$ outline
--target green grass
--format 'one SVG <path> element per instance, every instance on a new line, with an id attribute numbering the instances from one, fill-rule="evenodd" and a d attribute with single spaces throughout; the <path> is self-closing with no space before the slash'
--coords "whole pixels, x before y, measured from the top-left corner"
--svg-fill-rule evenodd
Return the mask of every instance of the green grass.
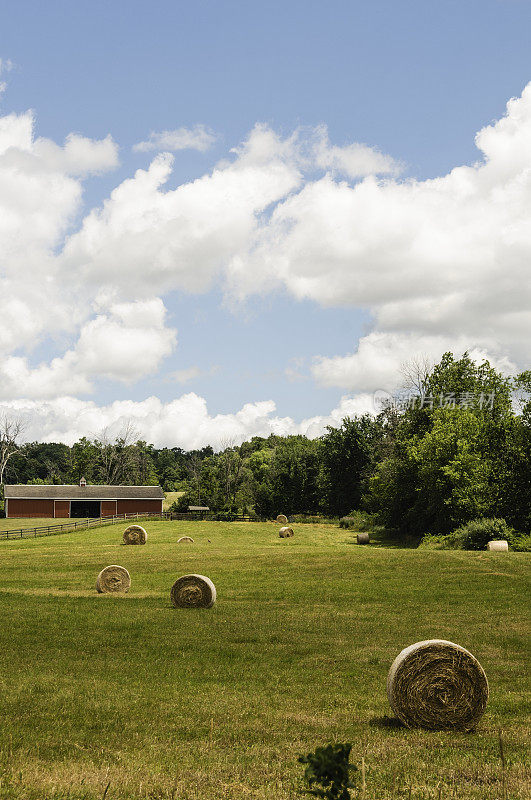
<path id="1" fill-rule="evenodd" d="M 15 530 L 39 527 L 53 525 L 70 522 L 68 519 L 36 518 L 0 518 L 0 531 L 9 530 Z"/>
<path id="2" fill-rule="evenodd" d="M 109 781 L 107 800 L 170 800 L 284 800 L 304 796 L 298 755 L 330 741 L 352 741 L 354 763 L 366 762 L 367 800 L 408 798 L 444 798 L 502 800 L 498 729 L 503 729 L 509 799 L 528 797 L 524 761 L 530 733 L 525 713 L 526 638 L 525 589 L 530 557 L 525 554 L 442 552 L 354 545 L 355 533 L 324 525 L 300 525 L 293 539 L 279 540 L 277 523 L 149 522 L 147 546 L 123 547 L 121 525 L 43 538 L 0 542 L 0 726 L 0 798 L 32 800 L 100 800 Z M 488 708 L 475 734 L 416 732 L 393 724 L 384 689 L 389 664 L 404 646 L 426 638 L 448 638 L 470 649 L 485 667 L 492 690 Z M 175 610 L 169 603 L 169 590 L 175 578 L 190 571 L 210 575 L 218 589 L 218 602 L 212 610 Z M 112 563 L 126 566 L 133 579 L 127 596 L 98 595 L 93 588 L 100 568 Z M 178 537 L 187 534 L 196 540 L 194 545 L 176 545 Z"/>
<path id="3" fill-rule="evenodd" d="M 163 502 L 163 509 L 164 511 L 168 510 L 173 503 L 178 501 L 179 497 L 186 493 L 183 491 L 176 491 L 174 492 L 165 492 L 165 498 Z"/>

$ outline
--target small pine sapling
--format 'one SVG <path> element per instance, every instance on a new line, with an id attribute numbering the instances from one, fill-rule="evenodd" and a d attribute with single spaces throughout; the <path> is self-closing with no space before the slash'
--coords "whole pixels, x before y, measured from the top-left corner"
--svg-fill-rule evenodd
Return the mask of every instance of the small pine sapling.
<path id="1" fill-rule="evenodd" d="M 348 764 L 352 745 L 347 743 L 343 744 L 338 743 L 316 748 L 315 752 L 299 757 L 299 762 L 306 765 L 304 777 L 310 788 L 305 792 L 323 800 L 351 800 L 350 789 L 355 788 L 355 784 L 350 780 L 350 771 L 358 769 L 354 766 Z"/>

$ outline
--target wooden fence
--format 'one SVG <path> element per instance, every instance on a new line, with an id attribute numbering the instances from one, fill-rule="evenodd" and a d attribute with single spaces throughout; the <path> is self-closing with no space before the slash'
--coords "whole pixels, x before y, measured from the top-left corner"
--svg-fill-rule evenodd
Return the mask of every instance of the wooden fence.
<path id="1" fill-rule="evenodd" d="M 82 519 L 51 525 L 0 531 L 0 539 L 9 539 L 32 538 L 69 532 L 76 530 L 102 526 L 130 520 L 149 519 L 169 520 L 206 521 L 252 521 L 250 516 L 242 514 L 221 514 L 197 512 L 147 512 L 143 513 L 133 513 Z"/>
<path id="2" fill-rule="evenodd" d="M 132 519 L 136 520 L 149 518 L 152 519 L 169 519 L 170 516 L 168 512 L 148 512 L 144 513 L 133 513 L 92 518 L 85 518 L 74 521 L 70 520 L 64 523 L 45 526 L 23 528 L 14 530 L 4 530 L 0 531 L 0 539 L 27 538 L 35 538 L 39 536 L 43 536 L 64 533 L 80 529 L 84 529 L 117 523 Z"/>

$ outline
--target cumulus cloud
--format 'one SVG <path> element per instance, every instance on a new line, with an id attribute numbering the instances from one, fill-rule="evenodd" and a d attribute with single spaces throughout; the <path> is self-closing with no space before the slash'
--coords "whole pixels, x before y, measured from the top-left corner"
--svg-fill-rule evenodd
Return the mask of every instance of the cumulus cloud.
<path id="1" fill-rule="evenodd" d="M 85 176 L 91 174 L 101 174 L 117 167 L 119 163 L 118 156 L 118 147 L 110 135 L 101 140 L 94 140 L 72 133 L 66 137 L 64 145 L 60 147 L 51 140 L 39 137 L 34 143 L 33 150 L 36 156 L 53 171 L 75 176 Z"/>
<path id="2" fill-rule="evenodd" d="M 84 219 L 81 229 L 67 240 L 62 257 L 65 269 L 77 269 L 80 280 L 109 286 L 132 299 L 141 296 L 147 289 L 163 293 L 172 289 L 200 292 L 209 288 L 235 254 L 246 248 L 257 226 L 258 216 L 271 204 L 277 202 L 300 184 L 302 177 L 296 165 L 283 153 L 282 142 L 268 131 L 257 127 L 239 150 L 236 159 L 218 164 L 211 173 L 173 190 L 163 191 L 171 172 L 174 159 L 168 154 L 157 155 L 147 170 L 138 170 L 133 177 L 116 188 L 101 209 L 95 209 Z"/>
<path id="3" fill-rule="evenodd" d="M 177 129 L 158 132 L 152 132 L 147 140 L 133 145 L 133 151 L 138 152 L 161 151 L 170 152 L 188 149 L 193 149 L 204 152 L 212 146 L 216 139 L 215 134 L 202 125 L 197 125 L 191 129 L 183 127 Z"/>
<path id="4" fill-rule="evenodd" d="M 387 174 L 398 175 L 404 167 L 390 156 L 370 147 L 365 144 L 355 143 L 341 147 L 332 145 L 329 140 L 328 132 L 326 126 L 320 126 L 316 132 L 316 140 L 313 150 L 313 155 L 316 166 L 328 171 L 336 172 L 354 179 L 370 175 Z"/>
<path id="5" fill-rule="evenodd" d="M 162 360 L 172 352 L 176 343 L 176 331 L 165 326 L 165 309 L 161 299 L 111 305 L 108 313 L 98 315 L 82 326 L 76 345 L 62 356 L 32 368 L 25 357 L 9 357 L 0 363 L 0 399 L 13 399 L 20 396 L 20 388 L 24 387 L 24 397 L 47 399 L 64 394 L 65 388 L 74 395 L 87 394 L 94 389 L 93 379 L 102 378 L 130 384 L 156 372 L 160 367 Z"/>
<path id="6" fill-rule="evenodd" d="M 66 436 L 62 426 L 79 401 L 80 419 L 102 423 L 135 412 L 157 436 L 169 435 L 168 418 L 185 442 L 194 438 L 176 419 L 198 421 L 197 441 L 216 432 L 203 399 L 191 394 L 165 405 L 152 398 L 145 405 L 103 407 L 61 396 L 67 378 L 73 394 L 89 393 L 102 377 L 124 382 L 150 374 L 175 347 L 175 331 L 165 326 L 163 296 L 173 290 L 201 293 L 220 283 L 234 303 L 255 292 L 279 289 L 322 305 L 363 308 L 372 314 L 372 329 L 349 352 L 316 359 L 311 373 L 318 382 L 358 393 L 327 416 L 303 423 L 312 432 L 348 408 L 366 408 L 371 391 L 393 386 L 401 362 L 420 352 L 436 360 L 446 348 L 488 357 L 508 372 L 526 366 L 531 320 L 531 286 L 528 275 L 531 252 L 531 84 L 507 105 L 507 115 L 477 133 L 478 161 L 431 180 L 399 179 L 400 163 L 365 144 L 332 145 L 326 128 L 301 129 L 283 138 L 266 125 L 257 125 L 245 140 L 209 172 L 172 190 L 167 188 L 174 160 L 170 152 L 158 153 L 149 165 L 118 185 L 100 208 L 93 208 L 75 228 L 85 176 L 115 167 L 119 150 L 110 136 L 98 141 L 71 133 L 62 146 L 35 136 L 32 112 L 0 116 L 0 268 L 2 388 L 4 398 L 26 397 L 47 418 L 47 436 Z M 297 422 L 276 417 L 268 400 L 222 418 L 225 437 L 248 431 L 299 430 Z M 31 348 L 46 336 L 61 336 L 70 343 L 63 354 L 47 363 L 32 365 Z M 187 139 L 182 130 L 153 135 L 136 149 L 176 149 Z M 134 367 L 124 369 L 128 353 L 135 352 Z"/>
<path id="7" fill-rule="evenodd" d="M 132 423 L 140 436 L 160 447 L 180 446 L 186 449 L 200 448 L 209 444 L 217 448 L 227 441 L 241 442 L 253 436 L 304 434 L 314 438 L 322 434 L 327 425 L 339 425 L 345 416 L 373 411 L 373 398 L 369 395 L 355 398 L 343 397 L 338 406 L 325 416 L 317 416 L 297 422 L 290 417 L 277 417 L 275 403 L 271 400 L 246 404 L 235 413 L 211 415 L 208 411 L 206 400 L 194 393 L 188 393 L 168 403 L 163 403 L 158 397 L 150 397 L 141 402 L 119 401 L 100 407 L 92 401 L 65 396 L 46 401 L 22 400 L 0 403 L 0 413 L 10 412 L 27 421 L 25 434 L 28 441 L 34 440 L 73 443 L 82 436 L 94 436 L 105 428 L 111 436 L 120 432 L 126 423 Z"/>
<path id="8" fill-rule="evenodd" d="M 285 286 L 296 298 L 309 298 L 324 305 L 363 307 L 373 312 L 374 331 L 361 341 L 354 355 L 319 360 L 313 373 L 322 382 L 356 390 L 381 387 L 383 379 L 390 381 L 405 353 L 424 352 L 438 356 L 446 349 L 476 349 L 503 363 L 525 365 L 531 328 L 531 284 L 528 279 L 531 248 L 531 83 L 519 98 L 509 101 L 505 117 L 480 131 L 475 140 L 483 158 L 474 165 L 457 167 L 444 177 L 426 181 L 366 178 L 353 185 L 335 180 L 331 174 L 307 183 L 280 203 L 260 228 L 247 253 L 235 256 L 228 270 L 234 293 L 238 298 L 266 286 Z"/>
<path id="9" fill-rule="evenodd" d="M 437 363 L 444 352 L 452 351 L 459 355 L 468 350 L 471 359 L 480 364 L 487 358 L 494 367 L 507 374 L 515 374 L 518 366 L 506 356 L 498 354 L 499 348 L 496 342 L 492 341 L 489 349 L 474 345 L 473 340 L 463 336 L 430 336 L 404 333 L 373 332 L 361 338 L 354 353 L 343 356 L 336 356 L 331 358 L 317 357 L 312 368 L 313 377 L 323 386 L 334 386 L 354 392 L 366 392 L 371 393 L 379 389 L 392 393 L 403 382 L 402 365 L 416 357 L 427 360 L 431 363 Z"/>

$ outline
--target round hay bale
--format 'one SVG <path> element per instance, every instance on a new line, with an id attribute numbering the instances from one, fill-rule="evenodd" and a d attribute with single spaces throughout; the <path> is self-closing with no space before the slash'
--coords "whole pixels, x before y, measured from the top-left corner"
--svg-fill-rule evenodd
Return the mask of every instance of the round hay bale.
<path id="1" fill-rule="evenodd" d="M 285 526 L 280 529 L 279 533 L 279 537 L 282 538 L 288 538 L 293 536 L 294 532 L 292 528 L 287 526 Z"/>
<path id="2" fill-rule="evenodd" d="M 130 525 L 124 532 L 123 536 L 123 540 L 124 544 L 133 545 L 141 544 L 145 544 L 147 540 L 147 533 L 145 529 L 139 525 Z"/>
<path id="3" fill-rule="evenodd" d="M 508 552 L 509 548 L 507 540 L 492 540 L 487 543 L 487 550 L 490 551 L 504 552 Z"/>
<path id="4" fill-rule="evenodd" d="M 184 536 L 179 538 L 177 543 L 194 543 L 194 539 L 188 536 Z"/>
<path id="5" fill-rule="evenodd" d="M 216 590 L 214 584 L 208 577 L 195 574 L 189 574 L 183 576 L 176 580 L 171 589 L 170 596 L 173 606 L 177 608 L 209 608 L 213 606 L 216 600 Z"/>
<path id="6" fill-rule="evenodd" d="M 358 533 L 356 539 L 357 540 L 357 544 L 369 544 L 370 541 L 369 534 L 365 532 L 361 532 L 363 533 Z"/>
<path id="7" fill-rule="evenodd" d="M 465 731 L 474 729 L 485 710 L 489 693 L 488 683 L 484 670 L 474 656 L 464 648 L 446 640 L 426 640 L 407 647 L 398 655 L 391 666 L 387 680 L 387 692 L 390 705 L 397 717 L 408 727 L 418 727 L 430 730 L 456 729 Z"/>
<path id="8" fill-rule="evenodd" d="M 117 565 L 109 565 L 102 570 L 97 577 L 96 588 L 99 593 L 104 593 L 127 592 L 131 584 L 131 579 L 128 570 L 121 566 Z"/>
<path id="9" fill-rule="evenodd" d="M 282 514 L 279 514 L 276 519 L 276 523 L 277 522 L 280 524 L 284 525 L 288 523 L 288 519 L 286 515 Z"/>

